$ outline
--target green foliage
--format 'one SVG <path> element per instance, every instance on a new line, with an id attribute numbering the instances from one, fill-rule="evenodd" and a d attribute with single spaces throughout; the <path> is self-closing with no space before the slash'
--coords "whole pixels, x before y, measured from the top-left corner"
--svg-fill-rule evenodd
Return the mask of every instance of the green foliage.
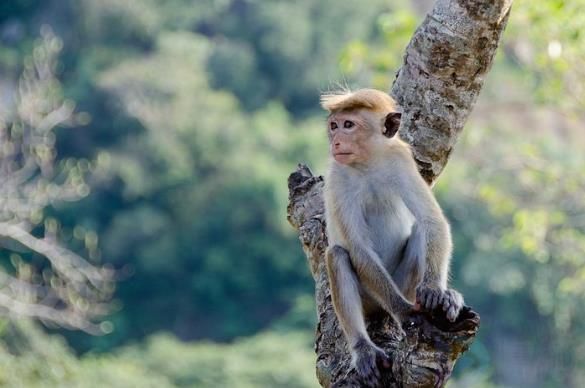
<path id="1" fill-rule="evenodd" d="M 340 67 L 344 73 L 357 78 L 359 82 L 385 91 L 390 84 L 393 77 L 402 64 L 403 54 L 406 47 L 419 22 L 418 18 L 410 8 L 402 7 L 397 7 L 390 12 L 380 14 L 375 23 L 375 34 L 372 40 L 368 42 L 355 40 L 345 48 L 340 59 Z"/>
<path id="2" fill-rule="evenodd" d="M 38 7 L 41 2 L 38 0 L 12 0 L 9 2 L 4 2 L 0 3 L 0 23 L 11 18 L 19 17 L 24 15 L 31 14 Z"/>
<path id="3" fill-rule="evenodd" d="M 137 362 L 146 369 L 167 377 L 177 387 L 258 387 L 313 387 L 316 383 L 314 372 L 314 354 L 311 350 L 313 339 L 309 332 L 292 332 L 283 333 L 266 333 L 239 340 L 230 345 L 219 345 L 211 343 L 201 343 L 193 345 L 180 343 L 176 338 L 164 334 L 149 338 L 144 345 L 122 349 L 120 359 Z"/>
<path id="4" fill-rule="evenodd" d="M 507 317 L 491 323 L 482 333 L 483 340 L 497 337 L 499 332 L 512 333 L 524 343 L 528 358 L 539 359 L 541 351 L 553 359 L 562 360 L 541 373 L 541 377 L 552 386 L 564 385 L 569 380 L 575 387 L 585 383 L 579 371 L 585 360 L 581 350 L 585 345 L 582 334 L 585 308 L 582 270 L 585 266 L 585 225 L 580 221 L 585 210 L 581 195 L 585 187 L 585 175 L 582 170 L 585 160 L 582 153 L 583 139 L 576 133 L 569 134 L 567 139 L 551 139 L 550 134 L 531 134 L 530 140 L 526 140 L 527 131 L 516 131 L 506 126 L 510 116 L 493 120 L 487 128 L 478 127 L 464 135 L 453 161 L 439 183 L 440 188 L 458 186 L 457 192 L 450 192 L 445 203 L 457 230 L 457 253 L 461 259 L 456 277 L 466 290 L 467 299 L 472 301 L 486 317 Z M 533 325 L 526 325 L 526 321 L 539 322 Z M 522 314 L 517 314 L 518 306 L 522 306 Z"/>
<path id="5" fill-rule="evenodd" d="M 138 387 L 155 387 L 159 388 L 173 387 L 170 380 L 147 369 L 141 365 L 127 360 L 123 362 L 112 356 L 97 358 L 89 356 L 80 361 L 75 356 L 68 348 L 62 339 L 55 336 L 49 337 L 29 322 L 24 321 L 8 324 L 4 320 L 2 331 L 0 335 L 0 387 L 13 388 L 57 388 L 66 386 L 78 388 L 101 387 L 106 386 L 115 388 Z"/>
<path id="6" fill-rule="evenodd" d="M 386 6 L 384 1 L 370 0 L 360 5 L 332 0 L 320 1 L 307 0 L 299 1 L 274 0 L 265 2 L 247 1 L 236 2 L 198 24 L 199 29 L 217 42 L 208 69 L 214 86 L 232 90 L 246 109 L 256 109 L 272 99 L 279 99 L 295 116 L 315 111 L 319 91 L 330 89 L 338 79 L 335 75 L 340 51 L 353 39 L 367 39 L 372 32 L 372 21 Z M 244 81 L 233 76 L 243 69 L 244 73 L 254 78 Z M 218 66 L 218 60 L 229 58 L 222 66 Z M 236 58 L 244 59 L 243 64 L 232 60 Z M 253 53 L 254 59 L 244 56 Z"/>
<path id="7" fill-rule="evenodd" d="M 168 311 L 177 311 L 174 324 L 184 336 L 226 338 L 254 332 L 282 313 L 300 291 L 308 291 L 310 283 L 305 263 L 295 238 L 282 216 L 286 205 L 286 187 L 282 182 L 298 160 L 316 161 L 324 144 L 308 142 L 319 129 L 314 120 L 294 123 L 282 105 L 276 102 L 252 114 L 240 113 L 238 102 L 230 93 L 212 90 L 203 74 L 211 46 L 203 36 L 186 32 L 171 32 L 160 35 L 152 51 L 140 59 L 129 59 L 101 74 L 98 84 L 125 114 L 141 123 L 144 129 L 121 140 L 118 146 L 102 154 L 110 166 L 110 173 L 120 178 L 124 209 L 116 209 L 106 229 L 101 232 L 104 256 L 117 265 L 123 266 L 131 256 L 134 281 L 119 284 L 122 300 L 131 300 L 114 320 L 118 325 L 117 336 L 124 339 L 139 333 L 124 330 L 139 325 L 147 333 L 166 327 L 167 322 L 158 318 Z M 154 75 L 163 73 L 168 69 L 174 69 L 163 77 Z M 93 201 L 82 206 L 96 206 Z"/>
<path id="8" fill-rule="evenodd" d="M 310 332 L 262 333 L 224 346 L 210 343 L 185 344 L 165 333 L 148 338 L 143 344 L 125 347 L 114 353 L 104 356 L 87 355 L 78 360 L 58 336 L 48 337 L 27 321 L 16 324 L 5 324 L 0 338 L 0 387 L 55 388 L 64 386 L 77 388 L 108 387 L 118 388 L 135 387 L 196 387 L 200 388 L 233 387 L 281 387 L 298 388 L 315 386 L 313 340 Z"/>
<path id="9" fill-rule="evenodd" d="M 161 25 L 161 18 L 155 6 L 156 2 L 152 0 L 128 0 L 124 1 L 108 0 L 81 0 L 78 5 L 78 12 L 81 17 L 79 21 L 79 27 L 87 39 L 86 43 L 107 43 L 112 45 L 148 47 L 151 42 L 155 40 Z"/>
<path id="10" fill-rule="evenodd" d="M 581 68 L 584 61 L 585 43 L 583 36 L 585 29 L 585 1 L 581 0 L 566 1 L 562 0 L 547 1 L 540 4 L 524 0 L 519 2 L 515 14 L 514 23 L 510 23 L 510 28 L 507 34 L 512 59 L 529 71 L 530 77 L 529 81 L 539 101 L 559 105 L 567 109 L 581 111 L 585 105 L 585 91 L 582 86 L 583 75 Z"/>

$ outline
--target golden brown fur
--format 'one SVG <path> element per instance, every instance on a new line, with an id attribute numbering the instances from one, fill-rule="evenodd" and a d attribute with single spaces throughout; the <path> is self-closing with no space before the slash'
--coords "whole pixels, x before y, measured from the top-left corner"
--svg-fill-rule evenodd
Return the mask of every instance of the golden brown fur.
<path id="1" fill-rule="evenodd" d="M 379 112 L 389 112 L 396 111 L 396 104 L 390 96 L 375 89 L 362 89 L 352 92 L 336 92 L 323 94 L 320 99 L 322 107 L 331 113 L 342 110 L 354 110 L 362 108 L 372 111 Z"/>

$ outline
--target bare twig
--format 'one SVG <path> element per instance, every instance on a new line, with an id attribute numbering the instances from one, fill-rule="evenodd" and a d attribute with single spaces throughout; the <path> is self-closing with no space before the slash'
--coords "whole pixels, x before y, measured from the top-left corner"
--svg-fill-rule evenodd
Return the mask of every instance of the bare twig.
<path id="1" fill-rule="evenodd" d="M 37 238 L 30 232 L 44 221 L 42 217 L 43 210 L 53 202 L 78 199 L 87 194 L 88 190 L 81 171 L 75 167 L 62 168 L 56 164 L 56 157 L 54 128 L 72 120 L 75 104 L 62 98 L 55 70 L 61 43 L 48 28 L 43 28 L 41 40 L 27 61 L 15 95 L 14 104 L 0 114 L 0 180 L 0 243 L 9 251 L 16 243 L 28 251 L 45 258 L 48 264 L 44 266 L 42 276 L 31 266 L 19 258 L 15 266 L 16 277 L 0 271 L 0 312 L 10 317 L 29 317 L 38 319 L 46 323 L 85 331 L 92 334 L 104 333 L 103 325 L 93 323 L 93 319 L 107 312 L 107 302 L 113 291 L 113 271 L 96 266 L 77 254 L 58 243 L 55 223 L 47 223 L 53 227 L 45 227 L 44 238 Z"/>

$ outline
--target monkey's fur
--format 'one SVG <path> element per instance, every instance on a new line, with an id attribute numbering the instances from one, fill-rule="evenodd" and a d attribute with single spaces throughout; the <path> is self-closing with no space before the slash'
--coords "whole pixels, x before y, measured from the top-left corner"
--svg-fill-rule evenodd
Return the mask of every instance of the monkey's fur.
<path id="1" fill-rule="evenodd" d="M 320 100 L 323 108 L 330 112 L 327 122 L 332 159 L 325 182 L 325 209 L 329 247 L 326 254 L 327 266 L 334 307 L 351 349 L 355 367 L 365 386 L 375 386 L 379 376 L 379 366 L 388 367 L 391 361 L 383 350 L 374 344 L 366 332 L 365 317 L 382 309 L 391 315 L 399 325 L 410 311 L 421 308 L 431 310 L 441 305 L 449 320 L 455 320 L 463 304 L 463 298 L 457 291 L 446 289 L 452 246 L 450 227 L 429 187 L 419 174 L 409 146 L 397 136 L 401 116 L 394 101 L 388 94 L 372 89 L 363 89 L 358 91 L 323 95 Z"/>

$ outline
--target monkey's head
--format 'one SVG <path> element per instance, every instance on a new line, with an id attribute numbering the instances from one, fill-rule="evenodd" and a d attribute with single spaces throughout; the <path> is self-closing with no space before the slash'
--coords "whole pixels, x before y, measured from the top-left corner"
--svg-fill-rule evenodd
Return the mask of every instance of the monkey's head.
<path id="1" fill-rule="evenodd" d="M 361 89 L 354 92 L 350 92 L 327 94 L 321 96 L 321 106 L 330 113 L 327 122 L 330 153 L 336 162 L 345 165 L 367 164 L 377 152 L 382 152 L 384 140 L 392 139 L 397 133 L 400 123 L 401 114 L 397 110 L 397 104 L 388 94 L 374 89 Z"/>

